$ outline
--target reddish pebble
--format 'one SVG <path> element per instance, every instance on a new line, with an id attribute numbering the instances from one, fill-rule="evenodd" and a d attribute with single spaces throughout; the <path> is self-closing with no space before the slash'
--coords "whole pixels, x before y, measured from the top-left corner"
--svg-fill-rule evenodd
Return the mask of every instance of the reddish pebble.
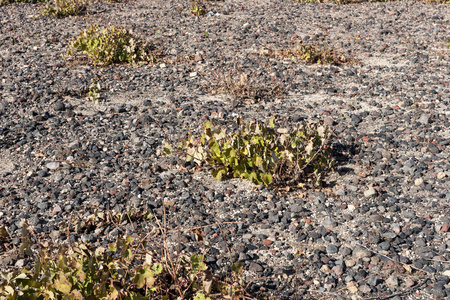
<path id="1" fill-rule="evenodd" d="M 323 263 L 327 264 L 330 260 L 330 258 L 326 256 L 322 256 L 320 259 Z"/>
<path id="2" fill-rule="evenodd" d="M 370 137 L 364 136 L 363 135 L 362 140 L 365 142 L 367 142 L 371 140 Z"/>
<path id="3" fill-rule="evenodd" d="M 443 232 L 448 232 L 450 226 L 449 223 L 444 223 L 441 228 L 440 231 Z"/>
<path id="4" fill-rule="evenodd" d="M 263 245 L 267 246 L 272 244 L 273 242 L 273 241 L 266 239 L 263 240 Z"/>

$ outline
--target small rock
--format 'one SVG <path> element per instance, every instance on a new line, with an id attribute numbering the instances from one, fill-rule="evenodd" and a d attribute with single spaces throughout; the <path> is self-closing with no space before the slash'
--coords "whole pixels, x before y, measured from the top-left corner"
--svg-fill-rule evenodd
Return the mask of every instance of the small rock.
<path id="1" fill-rule="evenodd" d="M 446 173 L 442 172 L 440 172 L 437 174 L 437 177 L 438 179 L 442 179 L 446 177 Z"/>
<path id="2" fill-rule="evenodd" d="M 251 27 L 250 23 L 246 22 L 248 23 L 244 23 L 242 27 L 243 27 L 244 30 L 247 30 L 251 28 Z"/>
<path id="3" fill-rule="evenodd" d="M 263 245 L 267 246 L 272 244 L 274 242 L 268 239 L 264 239 L 263 241 Z"/>
<path id="4" fill-rule="evenodd" d="M 296 213 L 302 212 L 303 210 L 303 206 L 296 204 L 292 204 L 290 208 L 291 212 Z"/>
<path id="5" fill-rule="evenodd" d="M 367 198 L 374 197 L 377 195 L 377 191 L 372 187 L 368 187 L 370 188 L 364 192 L 364 196 Z"/>
<path id="6" fill-rule="evenodd" d="M 425 181 L 421 178 L 416 178 L 414 182 L 415 186 L 421 186 L 424 182 Z"/>
<path id="7" fill-rule="evenodd" d="M 193 77 L 195 77 L 199 74 L 196 72 L 192 72 L 188 75 L 192 78 Z"/>
<path id="8" fill-rule="evenodd" d="M 367 283 L 371 286 L 376 286 L 379 282 L 380 281 L 378 277 L 379 276 L 374 275 L 372 276 L 370 276 L 367 281 Z"/>
<path id="9" fill-rule="evenodd" d="M 351 293 L 355 293 L 355 295 L 358 291 L 358 287 L 357 287 L 355 282 L 352 281 L 347 283 L 347 288 Z"/>
<path id="10" fill-rule="evenodd" d="M 355 258 L 359 258 L 358 259 L 366 257 L 370 257 L 372 256 L 372 252 L 365 248 L 360 246 L 356 246 L 353 250 L 352 256 Z"/>
<path id="11" fill-rule="evenodd" d="M 325 125 L 330 127 L 333 126 L 334 122 L 333 118 L 329 116 L 328 116 L 323 119 L 325 120 L 323 120 Z"/>
<path id="12" fill-rule="evenodd" d="M 440 232 L 448 232 L 450 225 L 449 223 L 444 223 L 440 229 Z"/>
<path id="13" fill-rule="evenodd" d="M 240 252 L 239 255 L 239 261 L 245 261 L 249 260 L 249 256 L 245 253 L 244 252 Z"/>
<path id="14" fill-rule="evenodd" d="M 355 205 L 351 204 L 349 204 L 347 208 L 348 208 L 349 212 L 351 212 L 355 211 L 356 207 Z"/>
<path id="15" fill-rule="evenodd" d="M 351 254 L 352 253 L 352 249 L 348 247 L 344 247 L 340 249 L 340 254 L 344 257 L 345 257 Z"/>
<path id="16" fill-rule="evenodd" d="M 334 254 L 338 253 L 338 247 L 336 245 L 332 244 L 330 246 L 329 244 L 326 248 L 327 255 L 328 254 Z"/>
<path id="17" fill-rule="evenodd" d="M 242 238 L 243 239 L 245 239 L 250 240 L 253 236 L 253 234 L 249 233 L 247 233 L 243 235 Z"/>
<path id="18" fill-rule="evenodd" d="M 60 164 L 60 162 L 56 161 L 54 162 L 50 162 L 46 164 L 46 167 L 50 170 L 55 170 L 59 168 Z"/>
<path id="19" fill-rule="evenodd" d="M 447 294 L 445 290 L 445 286 L 444 286 L 443 282 L 439 282 L 435 284 L 433 288 L 433 294 L 435 297 L 442 298 L 446 297 Z"/>
<path id="20" fill-rule="evenodd" d="M 438 147 L 434 144 L 433 143 L 429 143 L 428 145 L 428 149 L 431 153 L 436 154 L 438 154 L 440 151 Z"/>
<path id="21" fill-rule="evenodd" d="M 249 266 L 249 271 L 256 272 L 262 272 L 263 270 L 262 266 L 254 262 L 251 262 Z"/>
<path id="22" fill-rule="evenodd" d="M 362 284 L 359 288 L 359 291 L 365 294 L 369 294 L 371 291 L 371 290 L 370 286 L 366 284 Z"/>
<path id="23" fill-rule="evenodd" d="M 330 216 L 326 216 L 323 221 L 322 224 L 325 228 L 331 228 L 336 227 L 337 224 L 336 223 L 332 217 Z"/>
<path id="24" fill-rule="evenodd" d="M 398 278 L 392 275 L 393 276 L 391 276 L 386 280 L 386 284 L 390 287 L 397 287 L 399 283 Z"/>
<path id="25" fill-rule="evenodd" d="M 403 281 L 405 281 L 405 285 L 407 288 L 411 287 L 415 285 L 415 283 L 412 279 L 408 278 Z"/>
<path id="26" fill-rule="evenodd" d="M 428 124 L 430 120 L 430 115 L 424 114 L 422 114 L 418 120 L 420 123 L 424 124 Z"/>
<path id="27" fill-rule="evenodd" d="M 66 107 L 64 103 L 60 101 L 59 101 L 55 103 L 54 108 L 55 111 L 65 111 L 66 109 Z"/>
<path id="28" fill-rule="evenodd" d="M 341 276 L 343 273 L 343 267 L 339 265 L 334 266 L 332 269 L 332 273 L 333 271 L 336 275 L 337 276 Z"/>
<path id="29" fill-rule="evenodd" d="M 55 240 L 59 239 L 60 235 L 61 235 L 60 231 L 56 230 L 55 230 L 50 233 L 50 237 L 51 237 L 53 241 L 57 241 Z"/>
<path id="30" fill-rule="evenodd" d="M 324 273 L 328 273 L 330 272 L 330 268 L 325 264 L 319 269 Z"/>
<path id="31" fill-rule="evenodd" d="M 61 207 L 59 205 L 55 205 L 53 209 L 52 214 L 53 215 L 57 214 L 62 211 Z"/>

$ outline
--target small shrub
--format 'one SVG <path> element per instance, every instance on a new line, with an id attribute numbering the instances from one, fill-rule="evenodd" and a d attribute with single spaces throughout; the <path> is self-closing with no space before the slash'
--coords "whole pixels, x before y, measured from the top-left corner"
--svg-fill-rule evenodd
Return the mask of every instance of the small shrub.
<path id="1" fill-rule="evenodd" d="M 203 0 L 190 0 L 191 12 L 194 15 L 198 17 L 202 16 L 206 14 L 206 6 Z"/>
<path id="2" fill-rule="evenodd" d="M 9 4 L 14 3 L 29 3 L 44 2 L 48 0 L 0 0 L 0 6 Z"/>
<path id="3" fill-rule="evenodd" d="M 328 3 L 345 4 L 352 3 L 361 2 L 361 0 L 293 0 L 297 2 L 308 3 Z"/>
<path id="4" fill-rule="evenodd" d="M 112 26 L 108 28 L 99 29 L 97 25 L 93 25 L 86 30 L 82 31 L 78 37 L 70 43 L 67 54 L 72 55 L 77 51 L 81 51 L 92 59 L 94 65 L 108 65 L 112 63 L 119 63 L 124 62 L 128 63 L 149 62 L 154 62 L 155 58 L 151 53 L 152 45 L 148 45 L 139 38 L 134 35 L 131 30 L 123 28 Z"/>
<path id="5" fill-rule="evenodd" d="M 53 1 L 45 5 L 41 12 L 44 15 L 57 18 L 62 18 L 70 16 L 74 16 L 79 15 L 85 12 L 87 8 L 87 0 L 53 0 Z"/>
<path id="6" fill-rule="evenodd" d="M 180 256 L 176 261 L 164 261 L 158 255 L 146 249 L 144 241 L 138 241 L 129 235 L 124 238 L 118 238 L 117 242 L 109 244 L 107 248 L 100 247 L 95 249 L 88 245 L 75 243 L 69 247 L 60 247 L 51 244 L 46 248 L 39 244 L 41 249 L 32 269 L 26 268 L 1 274 L 0 281 L 0 299 L 10 300 L 15 299 L 188 299 L 216 299 L 210 297 L 212 293 L 230 298 L 239 294 L 238 287 L 230 283 L 222 282 L 213 277 L 205 264 L 203 255 Z M 21 253 L 28 256 L 32 255 L 30 248 L 30 232 L 26 233 L 28 229 L 24 225 L 25 231 Z M 233 276 L 239 275 L 240 265 L 232 265 Z M 164 252 L 168 249 L 158 249 Z"/>
<path id="7" fill-rule="evenodd" d="M 279 78 L 269 62 L 258 62 L 260 66 L 259 69 L 253 70 L 245 69 L 234 61 L 231 66 L 224 63 L 220 63 L 216 71 L 211 72 L 213 80 L 208 80 L 208 85 L 203 87 L 207 92 L 214 94 L 225 93 L 230 97 L 233 106 L 237 106 L 244 103 L 252 104 L 267 100 L 271 100 L 276 97 L 284 94 L 289 88 L 292 82 L 289 78 L 292 74 L 285 75 L 284 78 Z"/>
<path id="8" fill-rule="evenodd" d="M 237 120 L 238 130 L 232 133 L 228 132 L 225 128 L 214 126 L 209 122 L 203 123 L 203 132 L 200 137 L 200 141 L 195 142 L 192 137 L 181 146 L 186 153 L 186 161 L 192 160 L 199 164 L 206 161 L 212 168 L 212 175 L 217 179 L 235 177 L 248 179 L 256 184 L 266 184 L 291 185 L 305 182 L 309 179 L 313 180 L 316 185 L 320 184 L 321 176 L 334 164 L 330 154 L 329 141 L 331 133 L 325 126 L 309 124 L 303 124 L 295 128 L 275 128 L 274 118 L 271 118 L 268 126 L 258 122 L 244 122 L 240 119 Z M 166 144 L 165 153 L 170 154 L 173 150 Z"/>
<path id="9" fill-rule="evenodd" d="M 98 103 L 100 98 L 100 92 L 101 88 L 99 83 L 92 82 L 90 86 L 89 87 L 89 91 L 87 96 L 87 100 L 91 101 L 95 103 Z"/>
<path id="10" fill-rule="evenodd" d="M 340 64 L 350 62 L 344 55 L 340 54 L 336 51 L 329 48 L 325 46 L 321 47 L 311 44 L 307 44 L 301 41 L 294 49 L 284 50 L 285 51 L 275 50 L 270 50 L 260 51 L 260 55 L 274 55 L 281 58 L 288 58 L 294 60 L 302 60 L 310 64 Z"/>
<path id="11" fill-rule="evenodd" d="M 259 71 L 250 71 L 249 74 L 238 69 L 235 69 L 221 74 L 217 73 L 215 78 L 216 84 L 210 87 L 215 89 L 214 92 L 223 92 L 228 94 L 232 99 L 236 106 L 242 102 L 247 102 L 251 104 L 259 102 L 266 99 L 272 98 L 284 92 L 284 88 L 283 84 L 279 79 L 271 82 L 265 82 L 265 84 L 258 83 L 258 75 L 255 74 Z"/>

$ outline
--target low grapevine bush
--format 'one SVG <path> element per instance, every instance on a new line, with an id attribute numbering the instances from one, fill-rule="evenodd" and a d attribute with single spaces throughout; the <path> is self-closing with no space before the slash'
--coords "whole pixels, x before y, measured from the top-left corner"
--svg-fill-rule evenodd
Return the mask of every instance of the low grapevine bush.
<path id="1" fill-rule="evenodd" d="M 192 137 L 183 143 L 180 149 L 185 152 L 187 161 L 194 161 L 199 164 L 205 162 L 212 167 L 212 175 L 217 179 L 235 177 L 247 179 L 257 184 L 271 185 L 269 184 L 284 185 L 301 184 L 312 180 L 316 185 L 320 184 L 323 174 L 332 167 L 333 161 L 329 145 L 331 131 L 324 126 L 305 123 L 293 128 L 276 128 L 275 119 L 271 118 L 268 125 L 258 122 L 246 122 L 238 117 L 237 124 L 237 130 L 231 132 L 223 127 L 215 126 L 210 122 L 204 122 L 203 131 L 198 142 Z M 172 147 L 167 143 L 164 150 L 167 155 L 172 153 Z"/>

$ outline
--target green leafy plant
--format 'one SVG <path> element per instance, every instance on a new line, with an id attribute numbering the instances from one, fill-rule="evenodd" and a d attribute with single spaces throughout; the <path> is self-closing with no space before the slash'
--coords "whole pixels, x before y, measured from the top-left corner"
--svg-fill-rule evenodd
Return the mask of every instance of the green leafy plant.
<path id="1" fill-rule="evenodd" d="M 91 57 L 94 65 L 108 65 L 112 63 L 119 63 L 124 62 L 128 63 L 149 62 L 155 62 L 155 56 L 151 52 L 153 46 L 147 44 L 133 34 L 131 30 L 113 26 L 101 29 L 96 25 L 92 25 L 86 30 L 82 31 L 78 37 L 70 43 L 67 54 L 72 56 L 75 52 L 79 51 Z"/>
<path id="2" fill-rule="evenodd" d="M 330 152 L 329 141 L 332 132 L 322 125 L 304 124 L 294 128 L 276 128 L 274 118 L 270 119 L 268 126 L 260 122 L 245 122 L 238 117 L 236 131 L 230 132 L 223 127 L 215 126 L 209 122 L 203 123 L 203 131 L 198 142 L 192 137 L 183 143 L 181 147 L 186 153 L 186 160 L 198 163 L 207 162 L 212 168 L 212 175 L 217 179 L 233 177 L 245 178 L 255 183 L 268 185 L 272 183 L 282 185 L 301 184 L 312 179 L 318 185 L 324 172 L 332 166 L 333 162 Z M 172 148 L 166 144 L 164 151 L 167 155 L 172 153 Z"/>
<path id="3" fill-rule="evenodd" d="M 41 13 L 44 15 L 57 18 L 60 18 L 79 15 L 85 12 L 87 8 L 88 0 L 53 0 L 48 4 L 47 4 L 41 9 Z"/>
<path id="4" fill-rule="evenodd" d="M 99 83 L 92 82 L 89 88 L 87 99 L 95 103 L 98 103 L 100 98 L 100 92 L 101 88 Z"/>
<path id="5" fill-rule="evenodd" d="M 137 240 L 129 235 L 105 246 L 94 248 L 86 244 L 76 243 L 72 244 L 68 247 L 50 244 L 46 247 L 42 244 L 38 243 L 40 250 L 33 267 L 2 273 L 0 278 L 0 299 L 10 300 L 15 299 L 185 299 L 215 299 L 212 294 L 224 296 L 239 294 L 239 286 L 234 284 L 221 281 L 214 277 L 205 264 L 203 255 L 180 256 L 176 261 L 166 261 L 146 247 L 145 240 Z M 22 255 L 29 256 L 33 255 L 31 237 L 36 238 L 29 227 L 24 224 L 21 251 Z M 234 278 L 238 275 L 239 266 L 233 266 Z"/>
<path id="6" fill-rule="evenodd" d="M 198 17 L 202 16 L 206 14 L 206 7 L 202 0 L 190 0 L 191 12 L 194 15 Z"/>

